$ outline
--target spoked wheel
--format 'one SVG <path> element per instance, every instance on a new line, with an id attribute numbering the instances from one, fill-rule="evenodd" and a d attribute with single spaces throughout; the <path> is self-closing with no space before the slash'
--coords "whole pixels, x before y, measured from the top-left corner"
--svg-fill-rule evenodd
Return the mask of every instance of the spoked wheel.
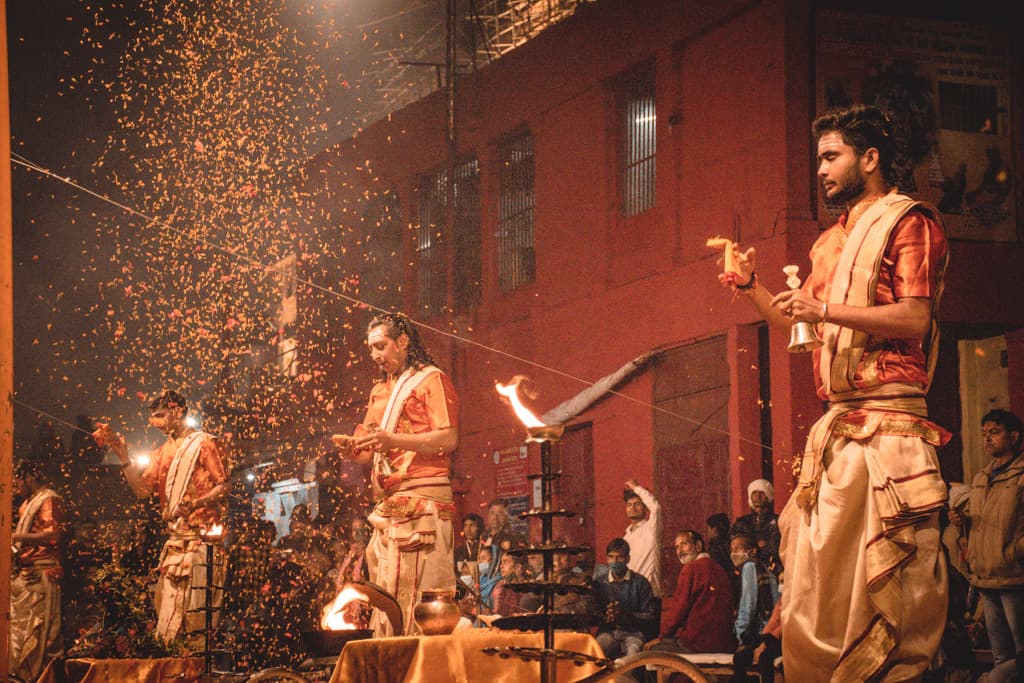
<path id="1" fill-rule="evenodd" d="M 308 679 L 285 668 L 270 668 L 257 672 L 246 679 L 246 683 L 309 683 Z"/>

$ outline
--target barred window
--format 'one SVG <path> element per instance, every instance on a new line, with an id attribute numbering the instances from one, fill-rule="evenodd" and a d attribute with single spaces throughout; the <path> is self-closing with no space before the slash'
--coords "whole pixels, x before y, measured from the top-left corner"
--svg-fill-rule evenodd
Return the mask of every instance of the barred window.
<path id="1" fill-rule="evenodd" d="M 386 192 L 374 198 L 369 204 L 362 217 L 365 238 L 362 265 L 359 282 L 359 297 L 365 302 L 376 307 L 391 310 L 401 308 L 402 262 L 402 231 L 398 193 Z"/>
<path id="2" fill-rule="evenodd" d="M 446 302 L 448 271 L 447 240 L 452 239 L 454 266 L 452 277 L 453 297 L 456 309 L 463 310 L 480 302 L 480 278 L 481 280 L 479 169 L 478 161 L 474 159 L 458 165 L 454 171 L 453 196 L 453 213 L 454 229 L 450 234 L 446 227 L 446 195 L 447 171 L 443 169 L 425 178 L 418 189 L 418 278 L 420 311 L 428 315 L 437 315 L 443 312 Z"/>
<path id="3" fill-rule="evenodd" d="M 454 303 L 457 311 L 463 311 L 480 303 L 481 289 L 481 238 L 479 165 L 478 160 L 474 159 L 458 165 L 455 169 L 454 198 L 454 269 L 453 273 Z"/>
<path id="4" fill-rule="evenodd" d="M 446 175 L 443 170 L 424 179 L 417 190 L 418 204 L 417 208 L 418 220 L 418 294 L 420 312 L 427 314 L 440 314 L 444 308 L 447 270 L 444 236 Z"/>
<path id="5" fill-rule="evenodd" d="M 534 217 L 535 193 L 534 155 L 532 134 L 526 132 L 508 140 L 500 149 L 501 166 L 499 175 L 500 197 L 498 235 L 499 255 L 499 283 L 501 291 L 512 290 L 535 280 Z"/>
<path id="6" fill-rule="evenodd" d="M 624 216 L 633 216 L 655 206 L 656 120 L 654 70 L 651 66 L 628 75 L 623 82 L 621 106 L 622 138 L 621 158 L 622 162 L 622 211 Z"/>
<path id="7" fill-rule="evenodd" d="M 1000 109 L 998 90 L 993 86 L 956 83 L 942 81 L 938 82 L 941 127 L 948 130 L 974 133 L 999 134 Z"/>

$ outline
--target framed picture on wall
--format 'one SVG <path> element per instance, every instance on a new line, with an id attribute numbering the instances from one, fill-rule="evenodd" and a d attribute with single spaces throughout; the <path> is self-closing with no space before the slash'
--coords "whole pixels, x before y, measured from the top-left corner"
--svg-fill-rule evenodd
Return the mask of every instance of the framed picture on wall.
<path id="1" fill-rule="evenodd" d="M 824 9 L 817 14 L 816 35 L 817 112 L 854 103 L 875 104 L 891 112 L 894 132 L 900 139 L 911 140 L 908 151 L 896 163 L 900 190 L 939 207 L 951 239 L 1007 242 L 1020 240 L 1016 226 L 1016 186 L 1019 182 L 1014 164 L 1007 32 L 999 27 L 953 22 L 863 14 Z M 825 205 L 819 194 L 821 223 L 831 223 L 839 209 Z"/>

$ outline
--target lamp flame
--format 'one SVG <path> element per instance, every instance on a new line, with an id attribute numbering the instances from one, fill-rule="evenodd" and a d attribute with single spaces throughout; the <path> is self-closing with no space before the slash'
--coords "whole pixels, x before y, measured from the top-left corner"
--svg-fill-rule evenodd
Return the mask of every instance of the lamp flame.
<path id="1" fill-rule="evenodd" d="M 358 622 L 362 619 L 364 605 L 360 604 L 369 602 L 369 597 L 352 586 L 346 585 L 336 597 L 322 609 L 321 625 L 324 630 L 353 630 L 366 627 Z M 349 621 L 350 618 L 356 621 Z"/>
<path id="2" fill-rule="evenodd" d="M 508 384 L 495 383 L 495 387 L 498 393 L 509 400 L 518 419 L 528 428 L 537 428 L 546 426 L 528 408 L 523 405 L 518 395 L 517 389 L 521 379 L 518 377 Z"/>
<path id="3" fill-rule="evenodd" d="M 224 529 L 221 524 L 214 524 L 211 528 L 202 533 L 203 536 L 209 539 L 218 539 L 222 537 Z"/>

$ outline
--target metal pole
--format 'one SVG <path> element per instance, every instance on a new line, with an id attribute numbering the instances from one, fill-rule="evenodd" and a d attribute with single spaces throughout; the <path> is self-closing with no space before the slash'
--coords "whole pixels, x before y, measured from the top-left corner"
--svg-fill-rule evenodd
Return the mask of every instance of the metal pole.
<path id="1" fill-rule="evenodd" d="M 204 605 L 205 609 L 204 649 L 206 681 L 212 681 L 213 657 L 211 643 L 211 636 L 213 632 L 213 611 L 212 607 L 213 599 L 214 563 L 214 546 L 212 540 L 206 539 L 206 580 Z"/>
<path id="2" fill-rule="evenodd" d="M 450 312 L 455 310 L 456 301 L 454 268 L 456 268 L 455 221 L 455 205 L 456 127 L 455 105 L 456 19 L 456 0 L 448 0 L 446 22 L 446 58 L 445 62 L 446 78 L 446 141 L 447 145 L 445 197 L 445 301 Z"/>
<path id="3" fill-rule="evenodd" d="M 553 486 L 552 443 L 549 438 L 541 442 L 541 457 L 542 509 L 547 512 L 552 511 Z M 550 651 L 555 647 L 554 624 L 551 616 L 554 612 L 554 592 L 547 588 L 544 593 L 544 614 L 548 615 L 544 627 L 544 649 Z M 541 683 L 555 683 L 557 658 L 544 656 L 541 660 Z M 553 521 L 550 516 L 543 516 L 542 521 L 542 546 L 549 546 L 552 541 L 552 527 Z M 552 582 L 553 559 L 551 551 L 545 551 L 543 555 L 544 569 L 544 582 Z"/>
<path id="4" fill-rule="evenodd" d="M 12 224 L 9 99 L 8 82 L 6 10 L 6 0 L 0 0 L 0 578 L 0 642 L 0 680 L 6 681 L 9 676 L 10 597 L 12 512 L 13 450 L 13 315 Z"/>

